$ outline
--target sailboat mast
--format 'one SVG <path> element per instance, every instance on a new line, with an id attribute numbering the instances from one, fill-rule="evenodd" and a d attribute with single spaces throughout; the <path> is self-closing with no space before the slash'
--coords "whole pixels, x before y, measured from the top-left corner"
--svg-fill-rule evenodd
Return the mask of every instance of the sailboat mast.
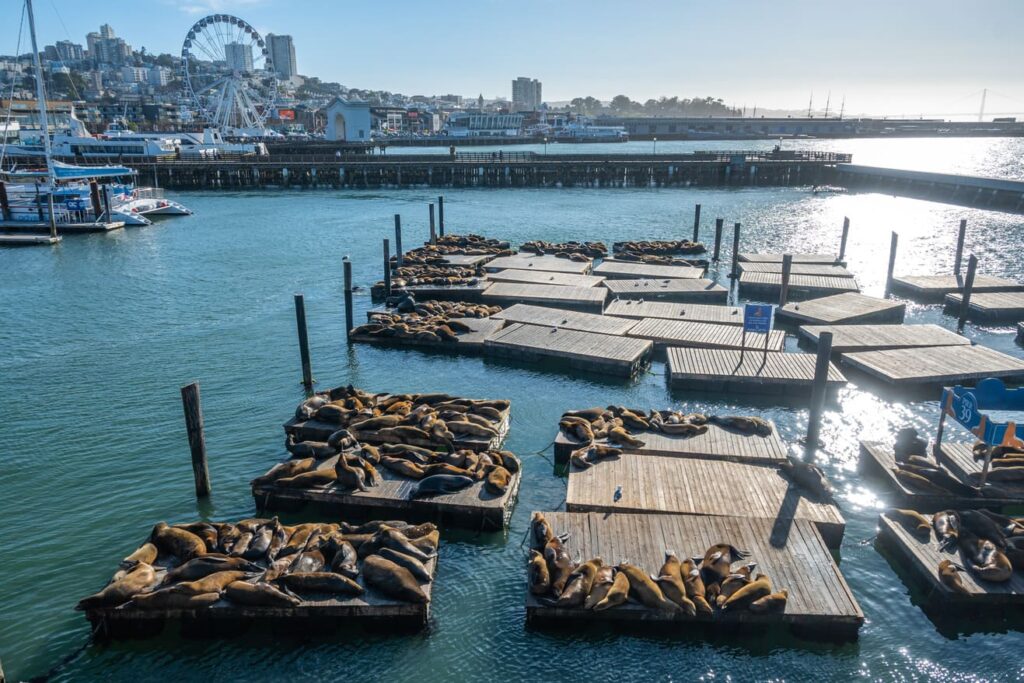
<path id="1" fill-rule="evenodd" d="M 47 165 L 48 177 L 51 189 L 54 185 L 54 177 L 51 146 L 46 108 L 46 101 L 44 81 L 37 43 L 32 0 L 25 0 L 27 11 L 31 38 L 32 52 L 36 81 L 37 100 Z"/>

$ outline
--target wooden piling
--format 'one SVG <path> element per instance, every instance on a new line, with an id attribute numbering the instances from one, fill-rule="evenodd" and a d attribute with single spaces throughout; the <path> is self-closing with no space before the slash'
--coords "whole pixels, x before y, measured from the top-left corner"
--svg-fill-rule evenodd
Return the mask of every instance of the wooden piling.
<path id="1" fill-rule="evenodd" d="M 383 255 L 384 275 L 385 297 L 391 297 L 391 279 L 390 256 L 390 248 L 389 239 L 385 238 L 383 241 Z"/>
<path id="2" fill-rule="evenodd" d="M 208 467 L 199 384 L 195 382 L 181 388 L 181 393 L 186 426 L 189 443 L 197 497 L 206 497 L 210 495 L 211 489 Z"/>
<path id="3" fill-rule="evenodd" d="M 832 348 L 833 336 L 832 332 L 822 332 L 819 336 L 814 378 L 813 382 L 806 440 L 808 459 L 810 461 L 810 456 L 818 446 L 821 420 L 825 401 Z"/>
<path id="4" fill-rule="evenodd" d="M 6 183 L 4 181 L 0 181 L 0 220 L 12 220 L 11 216 L 9 200 L 6 187 Z"/>
<path id="5" fill-rule="evenodd" d="M 296 293 L 294 297 L 298 337 L 302 368 L 303 384 L 307 391 L 311 391 L 313 382 L 311 368 L 310 356 L 304 304 L 304 296 L 300 293 Z"/>
<path id="6" fill-rule="evenodd" d="M 963 250 L 967 223 L 967 219 L 961 219 L 959 226 L 954 265 L 954 275 L 958 277 L 960 276 L 962 263 Z"/>
<path id="7" fill-rule="evenodd" d="M 845 261 L 845 253 L 847 245 L 850 224 L 850 220 L 848 217 L 844 217 L 842 231 L 840 246 L 837 261 L 841 263 Z"/>
<path id="8" fill-rule="evenodd" d="M 891 239 L 889 259 L 887 271 L 886 285 L 885 289 L 887 295 L 891 292 L 897 251 L 898 241 L 898 235 L 894 230 L 891 234 Z"/>
<path id="9" fill-rule="evenodd" d="M 394 214 L 395 234 L 396 258 L 396 267 L 401 267 L 403 263 L 402 233 L 401 222 L 401 218 L 399 214 Z"/>
<path id="10" fill-rule="evenodd" d="M 958 325 L 958 331 L 962 331 L 966 322 L 970 304 L 971 296 L 974 284 L 978 258 L 972 253 L 968 260 L 967 272 L 961 297 Z"/>
<path id="11" fill-rule="evenodd" d="M 444 212 L 444 197 L 439 195 L 438 200 L 438 227 L 440 236 L 444 237 L 445 233 Z"/>
<path id="12" fill-rule="evenodd" d="M 98 183 L 94 180 L 90 180 L 89 184 L 90 194 L 90 198 L 94 215 L 97 221 L 102 213 L 102 208 L 100 199 Z"/>
<path id="13" fill-rule="evenodd" d="M 723 229 L 724 219 L 720 218 L 716 218 L 715 225 L 715 237 L 713 255 L 712 260 L 716 262 L 719 260 L 720 248 Z"/>
<path id="14" fill-rule="evenodd" d="M 741 225 L 739 221 L 734 224 L 734 230 L 732 250 L 732 263 L 729 277 L 734 279 L 738 277 L 738 261 L 739 251 L 740 231 Z"/>
<path id="15" fill-rule="evenodd" d="M 785 306 L 788 302 L 789 285 L 793 258 L 791 254 L 785 254 L 783 258 L 781 284 L 779 298 L 779 308 Z"/>
<path id="16" fill-rule="evenodd" d="M 693 235 L 692 242 L 698 242 L 699 238 L 699 231 L 701 212 L 701 204 L 695 204 L 695 210 L 693 230 Z"/>
<path id="17" fill-rule="evenodd" d="M 112 221 L 111 207 L 110 202 L 109 192 L 109 188 L 105 185 L 103 188 L 101 193 L 105 216 L 108 222 Z"/>
<path id="18" fill-rule="evenodd" d="M 437 239 L 435 224 L 435 208 L 432 202 L 429 206 L 429 222 L 430 244 L 436 245 Z"/>
<path id="19" fill-rule="evenodd" d="M 352 286 L 352 279 L 351 262 L 347 256 L 343 258 L 344 286 L 345 314 L 346 322 L 346 339 L 349 344 L 352 344 L 351 335 L 351 331 L 354 326 L 353 319 Z"/>

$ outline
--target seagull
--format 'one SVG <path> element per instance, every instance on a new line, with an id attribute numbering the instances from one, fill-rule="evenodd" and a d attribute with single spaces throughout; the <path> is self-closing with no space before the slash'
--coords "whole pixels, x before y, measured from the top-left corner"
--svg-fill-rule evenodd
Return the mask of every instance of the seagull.
<path id="1" fill-rule="evenodd" d="M 621 485 L 616 488 L 613 498 L 614 502 L 618 502 L 621 499 L 622 495 L 622 489 Z"/>

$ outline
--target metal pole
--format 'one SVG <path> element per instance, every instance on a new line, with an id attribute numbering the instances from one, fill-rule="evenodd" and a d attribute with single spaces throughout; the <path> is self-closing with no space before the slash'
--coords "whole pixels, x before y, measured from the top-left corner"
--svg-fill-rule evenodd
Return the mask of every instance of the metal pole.
<path id="1" fill-rule="evenodd" d="M 968 260 L 967 273 L 963 289 L 961 295 L 961 300 L 958 323 L 958 331 L 962 331 L 965 325 L 967 319 L 973 287 L 975 279 L 976 269 L 978 260 L 975 255 L 971 254 Z"/>
<path id="2" fill-rule="evenodd" d="M 384 274 L 385 297 L 391 297 L 391 279 L 390 256 L 390 246 L 389 241 L 386 237 L 383 241 Z"/>
<path id="3" fill-rule="evenodd" d="M 401 267 L 403 263 L 402 235 L 401 218 L 399 214 L 394 214 L 395 234 L 396 256 L 396 267 Z"/>
<path id="4" fill-rule="evenodd" d="M 965 237 L 967 223 L 967 219 L 961 219 L 959 226 L 954 265 L 954 275 L 959 279 L 961 272 L 962 260 Z"/>
<path id="5" fill-rule="evenodd" d="M 891 291 L 894 269 L 896 258 L 898 242 L 898 235 L 894 230 L 891 234 L 891 241 L 885 291 L 887 295 Z"/>
<path id="6" fill-rule="evenodd" d="M 722 236 L 724 219 L 720 218 L 716 218 L 715 225 L 715 237 L 713 255 L 712 259 L 716 262 L 719 260 L 720 248 Z"/>
<path id="7" fill-rule="evenodd" d="M 298 338 L 299 343 L 302 368 L 303 384 L 308 392 L 312 389 L 313 380 L 311 370 L 311 366 L 304 303 L 304 296 L 300 293 L 296 293 L 294 297 Z"/>
<path id="8" fill-rule="evenodd" d="M 353 320 L 352 287 L 352 279 L 351 262 L 347 256 L 343 258 L 344 286 L 345 312 L 346 324 L 346 341 L 351 344 L 351 340 L 350 335 L 354 325 Z"/>
<path id="9" fill-rule="evenodd" d="M 732 264 L 730 274 L 730 278 L 734 279 L 738 277 L 738 258 L 739 252 L 740 230 L 741 225 L 739 221 L 734 224 L 733 246 L 732 257 Z"/>
<path id="10" fill-rule="evenodd" d="M 435 226 L 435 214 L 434 210 L 435 208 L 432 202 L 429 206 L 429 221 L 430 243 L 435 246 L 437 242 L 437 238 Z"/>
<path id="11" fill-rule="evenodd" d="M 783 258 L 781 282 L 779 301 L 779 308 L 785 306 L 788 301 L 788 292 L 793 258 L 791 254 L 785 254 Z"/>
<path id="12" fill-rule="evenodd" d="M 0 179 L 0 220 L 5 220 L 3 221 L 11 220 L 9 199 L 6 188 L 6 183 Z"/>
<path id="13" fill-rule="evenodd" d="M 850 220 L 848 217 L 844 217 L 843 224 L 842 233 L 839 252 L 837 261 L 841 263 L 845 261 L 845 255 L 850 224 Z"/>
<path id="14" fill-rule="evenodd" d="M 695 210 L 693 230 L 693 236 L 692 240 L 695 244 L 699 239 L 699 232 L 701 212 L 701 204 L 695 204 Z"/>
<path id="15" fill-rule="evenodd" d="M 827 392 L 827 383 L 833 339 L 833 334 L 829 332 L 822 332 L 819 336 L 815 372 L 813 383 L 806 441 L 808 453 L 812 452 L 818 445 L 821 419 Z"/>
<path id="16" fill-rule="evenodd" d="M 444 237 L 445 233 L 444 212 L 444 197 L 439 195 L 438 200 L 438 227 L 440 236 Z"/>
<path id="17" fill-rule="evenodd" d="M 181 388 L 181 393 L 186 426 L 191 454 L 196 493 L 197 497 L 204 497 L 209 496 L 211 489 L 208 467 L 199 384 L 195 382 Z"/>

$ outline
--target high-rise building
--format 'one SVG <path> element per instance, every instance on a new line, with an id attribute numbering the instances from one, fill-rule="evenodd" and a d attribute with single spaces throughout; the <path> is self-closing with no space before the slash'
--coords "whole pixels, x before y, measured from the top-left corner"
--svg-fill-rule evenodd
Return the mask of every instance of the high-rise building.
<path id="1" fill-rule="evenodd" d="M 70 41 L 63 40 L 57 41 L 55 46 L 58 57 L 61 61 L 80 61 L 84 59 L 84 52 L 83 47 L 79 44 L 73 43 Z"/>
<path id="2" fill-rule="evenodd" d="M 231 69 L 244 72 L 253 70 L 253 56 L 250 44 L 244 43 L 233 42 L 225 44 L 226 65 Z"/>
<path id="3" fill-rule="evenodd" d="M 113 28 L 108 24 L 103 24 L 100 28 L 100 37 L 108 39 L 113 39 L 116 37 Z"/>
<path id="4" fill-rule="evenodd" d="M 86 48 L 90 58 L 95 59 L 95 47 L 96 43 L 101 37 L 98 32 L 91 32 L 86 35 Z"/>
<path id="5" fill-rule="evenodd" d="M 519 77 L 512 81 L 512 102 L 514 111 L 534 111 L 540 108 L 542 100 L 542 85 L 539 80 L 526 77 Z"/>
<path id="6" fill-rule="evenodd" d="M 297 75 L 296 53 L 292 36 L 288 35 L 267 34 L 267 41 L 268 47 L 275 72 L 280 80 L 287 80 Z"/>

